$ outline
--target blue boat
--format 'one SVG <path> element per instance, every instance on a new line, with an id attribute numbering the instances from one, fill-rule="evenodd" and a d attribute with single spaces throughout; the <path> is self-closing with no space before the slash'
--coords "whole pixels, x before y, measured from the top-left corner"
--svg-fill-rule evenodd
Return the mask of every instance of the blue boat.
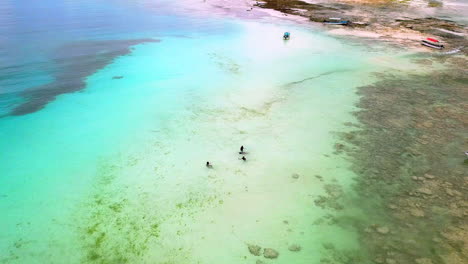
<path id="1" fill-rule="evenodd" d="M 290 37 L 290 33 L 289 32 L 285 32 L 283 36 L 284 41 L 285 40 L 288 40 Z"/>
<path id="2" fill-rule="evenodd" d="M 324 20 L 324 22 L 322 23 L 329 25 L 347 25 L 351 22 L 347 20 L 341 20 L 341 18 L 329 18 L 329 20 Z"/>

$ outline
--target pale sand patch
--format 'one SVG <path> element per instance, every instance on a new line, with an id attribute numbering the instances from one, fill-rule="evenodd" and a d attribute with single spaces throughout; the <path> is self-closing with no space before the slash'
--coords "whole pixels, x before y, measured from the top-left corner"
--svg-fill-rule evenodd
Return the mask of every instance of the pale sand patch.
<path id="1" fill-rule="evenodd" d="M 353 36 L 367 38 L 379 38 L 385 35 L 377 33 L 376 32 L 372 32 L 364 30 L 353 29 L 337 28 L 336 29 L 332 29 L 327 32 L 333 35 L 339 35 L 346 36 L 344 35 Z"/>
<path id="2" fill-rule="evenodd" d="M 331 35 L 342 36 L 352 36 L 360 38 L 377 39 L 390 42 L 397 44 L 403 45 L 403 43 L 406 48 L 410 48 L 414 51 L 428 51 L 420 45 L 420 40 L 425 38 L 426 36 L 416 31 L 405 29 L 382 28 L 373 30 L 372 31 L 359 29 L 347 28 L 342 28 L 331 29 L 327 32 Z"/>

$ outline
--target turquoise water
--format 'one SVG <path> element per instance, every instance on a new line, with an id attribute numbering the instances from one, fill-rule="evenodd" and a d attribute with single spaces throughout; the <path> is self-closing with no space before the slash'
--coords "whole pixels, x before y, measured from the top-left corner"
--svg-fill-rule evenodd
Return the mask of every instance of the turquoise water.
<path id="1" fill-rule="evenodd" d="M 209 17 L 209 12 L 187 13 L 181 4 L 120 1 L 82 1 L 69 2 L 49 1 L 20 3 L 8 1 L 1 4 L 2 22 L 1 33 L 10 37 L 2 40 L 0 106 L 3 115 L 0 119 L 0 226 L 0 262 L 5 263 L 188 263 L 254 263 L 259 258 L 248 253 L 247 243 L 275 248 L 281 253 L 276 263 L 317 263 L 331 254 L 322 245 L 332 244 L 339 249 L 360 251 L 355 232 L 325 222 L 337 211 L 333 206 L 318 206 L 317 198 L 324 197 L 331 201 L 342 193 L 350 191 L 353 175 L 346 160 L 335 155 L 336 132 L 350 130 L 343 123 L 355 121 L 351 114 L 357 99 L 354 88 L 374 81 L 372 72 L 392 69 L 393 61 L 386 53 L 368 50 L 364 47 L 331 38 L 311 29 L 273 20 L 245 21 L 234 18 Z M 243 144 L 249 153 L 246 162 L 241 161 L 236 151 Z M 294 37 L 285 43 L 280 37 L 287 28 Z M 304 248 L 299 252 L 291 252 L 286 249 L 294 242 Z M 27 104 L 27 112 L 14 112 L 18 107 Z M 203 166 L 208 159 L 214 165 L 212 170 Z M 344 210 L 358 210 L 349 204 Z"/>

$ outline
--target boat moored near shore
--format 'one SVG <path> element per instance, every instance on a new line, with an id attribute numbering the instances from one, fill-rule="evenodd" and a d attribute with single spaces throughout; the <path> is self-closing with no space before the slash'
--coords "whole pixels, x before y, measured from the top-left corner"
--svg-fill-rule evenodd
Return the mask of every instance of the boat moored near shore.
<path id="1" fill-rule="evenodd" d="M 440 41 L 436 39 L 432 38 L 426 38 L 426 39 L 421 41 L 421 44 L 428 47 L 436 49 L 443 49 L 444 47 L 444 45 L 440 43 Z"/>
<path id="2" fill-rule="evenodd" d="M 324 20 L 324 22 L 322 23 L 329 25 L 349 25 L 350 21 L 348 20 L 343 20 L 340 18 L 331 18 Z"/>

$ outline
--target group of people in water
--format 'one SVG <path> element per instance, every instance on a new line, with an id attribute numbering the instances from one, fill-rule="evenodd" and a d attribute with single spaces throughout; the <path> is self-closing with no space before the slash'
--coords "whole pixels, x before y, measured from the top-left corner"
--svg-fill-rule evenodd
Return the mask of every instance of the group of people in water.
<path id="1" fill-rule="evenodd" d="M 244 152 L 244 148 L 243 144 L 240 148 L 240 150 L 239 154 L 243 155 L 242 156 L 240 159 L 244 161 L 244 162 L 247 161 L 246 157 L 244 156 L 248 153 L 246 152 Z M 211 168 L 214 166 L 208 161 L 206 163 L 206 167 Z"/>

